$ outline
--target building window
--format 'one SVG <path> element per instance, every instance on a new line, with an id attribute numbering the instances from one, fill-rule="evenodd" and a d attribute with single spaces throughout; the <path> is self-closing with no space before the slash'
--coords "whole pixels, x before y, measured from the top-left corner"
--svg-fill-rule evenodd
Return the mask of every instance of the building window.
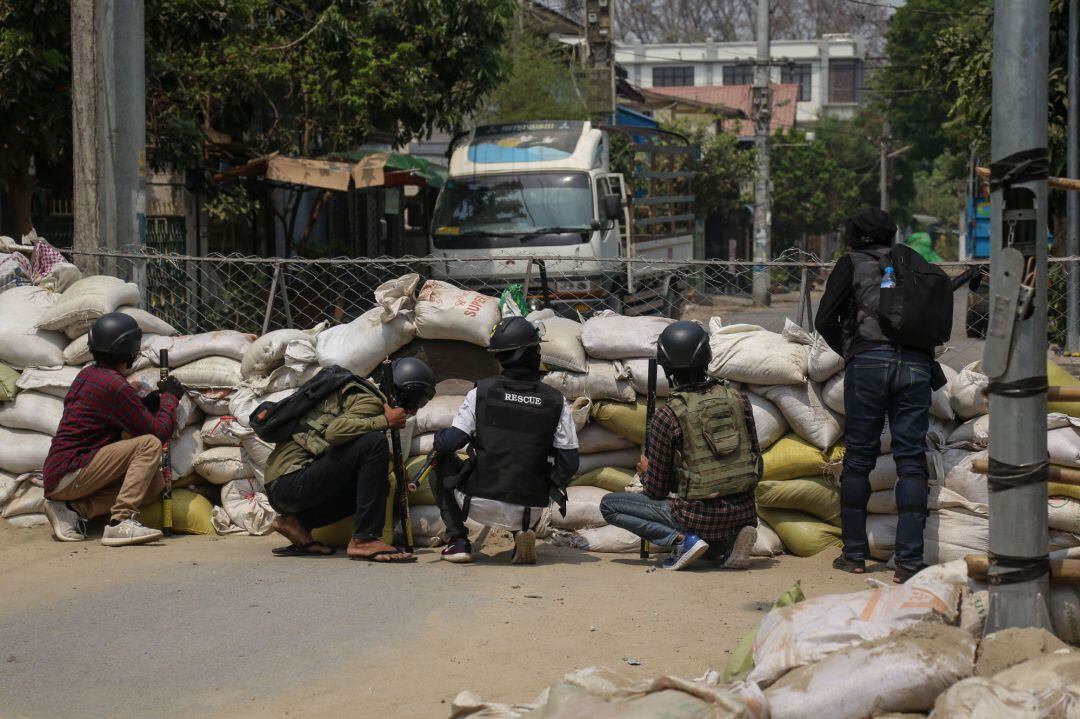
<path id="1" fill-rule="evenodd" d="M 664 67 L 654 67 L 652 71 L 653 86 L 658 87 L 685 86 L 694 86 L 694 66 L 666 66 Z"/>
<path id="2" fill-rule="evenodd" d="M 862 63 L 858 60 L 831 60 L 829 64 L 829 88 L 828 99 L 831 104 L 853 104 L 861 102 L 863 73 Z"/>
<path id="3" fill-rule="evenodd" d="M 797 64 L 792 63 L 782 66 L 781 75 L 781 82 L 784 84 L 798 84 L 799 87 L 798 92 L 797 101 L 802 102 L 806 102 L 812 100 L 811 81 L 811 65 L 807 63 L 803 63 Z"/>
<path id="4" fill-rule="evenodd" d="M 749 85 L 753 83 L 753 65 L 749 64 L 728 64 L 723 66 L 722 71 L 723 85 Z"/>

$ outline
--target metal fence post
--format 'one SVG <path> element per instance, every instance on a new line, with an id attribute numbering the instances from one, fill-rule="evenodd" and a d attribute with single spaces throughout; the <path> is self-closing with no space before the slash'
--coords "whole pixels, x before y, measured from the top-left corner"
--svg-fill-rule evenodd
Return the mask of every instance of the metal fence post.
<path id="1" fill-rule="evenodd" d="M 269 330 L 271 315 L 274 301 L 281 272 L 279 263 L 275 263 L 270 290 L 267 296 L 267 299 L 262 327 L 262 334 L 265 335 Z"/>

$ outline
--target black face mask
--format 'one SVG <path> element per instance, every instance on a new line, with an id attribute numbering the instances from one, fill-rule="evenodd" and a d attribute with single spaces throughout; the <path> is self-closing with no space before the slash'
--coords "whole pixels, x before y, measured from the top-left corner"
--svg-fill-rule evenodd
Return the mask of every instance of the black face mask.
<path id="1" fill-rule="evenodd" d="M 401 388 L 395 387 L 395 401 L 398 407 L 414 412 L 425 406 L 435 396 L 435 388 L 427 385 L 414 384 Z"/>
<path id="2" fill-rule="evenodd" d="M 511 379 L 526 381 L 538 381 L 541 375 L 540 369 L 542 357 L 538 347 L 531 347 L 526 349 L 522 356 L 512 363 L 504 364 L 502 368 L 502 374 Z"/>

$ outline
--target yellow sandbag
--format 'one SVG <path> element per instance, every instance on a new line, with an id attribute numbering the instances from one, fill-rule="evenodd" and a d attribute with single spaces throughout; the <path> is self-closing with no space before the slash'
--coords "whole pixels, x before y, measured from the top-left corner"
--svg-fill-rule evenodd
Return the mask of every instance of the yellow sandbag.
<path id="1" fill-rule="evenodd" d="M 842 460 L 844 448 L 840 445 L 833 447 L 827 455 L 792 432 L 783 437 L 762 453 L 763 465 L 763 479 L 776 481 L 823 475 L 827 464 Z"/>
<path id="2" fill-rule="evenodd" d="M 812 556 L 828 548 L 841 546 L 840 529 L 823 522 L 804 512 L 782 509 L 758 509 L 758 515 L 774 529 L 787 549 L 793 554 L 804 557 Z"/>
<path id="3" fill-rule="evenodd" d="M 633 470 L 616 467 L 604 467 L 593 470 L 574 479 L 569 486 L 587 486 L 598 487 L 613 492 L 620 492 L 625 490 L 626 485 L 632 481 L 635 475 Z"/>
<path id="4" fill-rule="evenodd" d="M 213 505 L 208 499 L 190 490 L 175 487 L 172 493 L 173 531 L 180 534 L 211 535 L 216 533 L 211 521 Z M 145 526 L 158 529 L 162 529 L 162 500 L 155 498 L 140 509 L 138 521 Z"/>
<path id="5" fill-rule="evenodd" d="M 831 477 L 819 476 L 778 481 L 768 480 L 759 482 L 756 491 L 757 508 L 797 510 L 805 512 L 833 526 L 840 526 L 840 496 L 839 483 Z"/>
<path id="6" fill-rule="evenodd" d="M 346 547 L 352 537 L 354 514 L 329 525 L 314 529 L 311 534 L 315 540 L 326 546 L 335 547 Z M 396 484 L 392 473 L 389 478 L 390 488 L 387 498 L 385 510 L 386 517 L 382 534 L 380 538 L 384 543 L 391 544 L 393 540 L 393 512 Z"/>
<path id="7" fill-rule="evenodd" d="M 631 403 L 606 400 L 594 402 L 590 414 L 591 418 L 599 424 L 622 437 L 639 445 L 643 444 L 645 439 L 645 420 L 647 412 L 647 404 L 644 397 L 639 397 L 637 402 Z M 656 408 L 663 406 L 665 400 L 657 397 Z"/>
<path id="8" fill-rule="evenodd" d="M 1076 379 L 1064 369 L 1052 361 L 1047 360 L 1047 369 L 1048 385 L 1068 387 L 1080 386 L 1080 380 Z M 1074 416 L 1080 416 L 1080 402 L 1050 402 L 1047 408 L 1049 412 L 1059 412 Z"/>
<path id="9" fill-rule="evenodd" d="M 1058 496 L 1069 497 L 1075 499 L 1080 500 L 1080 485 L 1065 484 L 1052 481 L 1048 483 L 1048 496 Z"/>
<path id="10" fill-rule="evenodd" d="M 20 372 L 3 363 L 0 363 L 0 401 L 5 402 L 14 399 L 18 391 L 16 383 L 20 376 Z"/>
<path id="11" fill-rule="evenodd" d="M 410 506 L 419 506 L 432 505 L 436 504 L 432 490 L 429 484 L 429 480 L 434 476 L 434 469 L 426 478 L 419 483 L 415 491 L 409 490 L 409 498 Z M 418 455 L 405 461 L 406 472 L 411 479 L 415 478 L 416 474 L 420 471 L 426 462 L 426 455 Z M 389 475 L 392 483 L 394 480 L 394 474 L 392 470 Z"/>

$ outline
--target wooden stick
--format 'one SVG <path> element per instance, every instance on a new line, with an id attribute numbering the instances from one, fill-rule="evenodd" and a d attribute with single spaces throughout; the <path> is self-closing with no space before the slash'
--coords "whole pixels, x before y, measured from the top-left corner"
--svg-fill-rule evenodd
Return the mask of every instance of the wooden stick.
<path id="1" fill-rule="evenodd" d="M 1080 386 L 1071 386 L 1067 387 L 1057 386 L 1051 386 L 1048 388 L 1047 399 L 1051 402 L 1080 402 Z"/>
<path id="2" fill-rule="evenodd" d="M 1053 189 L 1059 189 L 1073 191 L 1080 191 L 1080 180 L 1060 177 L 1048 177 L 1048 186 Z M 989 178 L 990 174 L 989 168 L 983 167 L 977 167 L 977 173 L 984 179 Z"/>
<path id="3" fill-rule="evenodd" d="M 1049 472 L 1049 481 L 1058 482 L 1058 483 L 1080 485 L 1080 469 L 1067 468 L 1051 465 Z M 977 459 L 972 462 L 972 470 L 978 474 L 988 474 L 988 460 L 984 459 Z"/>
<path id="4" fill-rule="evenodd" d="M 1051 582 L 1061 584 L 1080 584 L 1080 559 L 1050 559 Z M 964 557 L 967 568 L 969 578 L 980 580 L 986 580 L 989 573 L 989 560 L 987 556 L 970 554 Z"/>

